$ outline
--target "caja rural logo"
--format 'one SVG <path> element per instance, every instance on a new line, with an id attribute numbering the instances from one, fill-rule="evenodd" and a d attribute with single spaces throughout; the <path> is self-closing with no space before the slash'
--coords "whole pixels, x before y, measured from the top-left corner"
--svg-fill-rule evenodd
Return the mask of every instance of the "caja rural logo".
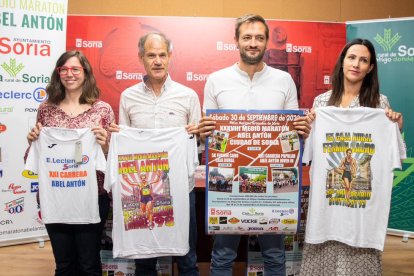
<path id="1" fill-rule="evenodd" d="M 249 212 L 242 212 L 242 215 L 247 216 L 262 216 L 265 214 L 262 212 L 257 212 L 255 208 L 251 208 L 247 211 Z"/>
<path id="2" fill-rule="evenodd" d="M 1 66 L 11 77 L 16 77 L 18 73 L 22 70 L 23 70 L 24 66 L 22 63 L 17 64 L 16 59 L 12 58 L 9 59 L 9 64 L 8 64 L 5 62 L 2 63 Z"/>
<path id="3" fill-rule="evenodd" d="M 4 62 L 0 65 L 3 70 L 8 74 L 10 78 L 4 78 L 0 74 L 0 80 L 1 82 L 12 83 L 34 83 L 38 84 L 42 83 L 46 84 L 50 82 L 50 77 L 43 74 L 37 75 L 32 75 L 25 73 L 23 73 L 21 77 L 18 77 L 18 75 L 25 67 L 22 63 L 18 61 L 14 58 L 10 58 L 8 63 Z"/>
<path id="4" fill-rule="evenodd" d="M 392 62 L 414 62 L 414 47 L 411 47 L 404 44 L 399 44 L 398 47 L 395 47 L 402 37 L 398 32 L 393 34 L 392 29 L 385 29 L 382 35 L 377 33 L 374 39 L 382 48 L 383 52 L 377 52 L 377 62 L 385 64 Z"/>

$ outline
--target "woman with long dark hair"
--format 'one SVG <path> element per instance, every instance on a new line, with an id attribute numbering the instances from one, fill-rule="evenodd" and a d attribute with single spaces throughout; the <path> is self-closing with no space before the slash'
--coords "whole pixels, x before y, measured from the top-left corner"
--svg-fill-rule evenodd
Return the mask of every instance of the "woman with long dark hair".
<path id="1" fill-rule="evenodd" d="M 381 251 L 370 246 L 364 246 L 363 242 L 358 240 L 361 247 L 352 246 L 347 243 L 354 244 L 352 239 L 357 231 L 364 214 L 353 208 L 348 204 L 351 197 L 350 193 L 356 174 L 356 163 L 352 156 L 352 149 L 346 149 L 347 156 L 341 161 L 340 169 L 349 173 L 342 173 L 342 180 L 345 184 L 343 202 L 346 209 L 339 207 L 334 207 L 325 212 L 321 211 L 322 205 L 318 206 L 320 199 L 320 190 L 318 186 L 314 187 L 317 191 L 313 201 L 311 190 L 309 205 L 308 224 L 307 233 L 313 243 L 305 243 L 300 275 L 320 275 L 382 275 Z M 316 97 L 313 104 L 313 108 L 329 106 L 335 106 L 341 108 L 350 108 L 365 107 L 385 109 L 386 115 L 394 122 L 398 123 L 400 130 L 403 124 L 403 115 L 392 110 L 386 96 L 380 94 L 375 48 L 369 40 L 357 38 L 351 41 L 345 45 L 335 65 L 332 78 L 332 89 Z M 335 225 L 330 228 L 328 220 L 332 217 L 344 219 L 344 215 L 354 218 L 355 221 L 347 219 L 345 224 L 348 237 L 333 234 Z M 315 222 L 321 220 L 325 221 L 327 225 L 316 223 L 320 229 L 329 228 L 328 234 L 321 239 L 311 239 L 325 234 L 315 234 Z M 314 115 L 312 111 L 308 118 L 312 120 Z M 344 229 L 343 225 L 335 227 L 342 227 L 337 232 Z M 329 181 L 336 181 L 332 177 Z M 327 196 L 323 192 L 321 197 Z M 311 214 L 314 218 L 313 222 Z"/>
<path id="2" fill-rule="evenodd" d="M 99 100 L 100 91 L 96 84 L 91 65 L 85 56 L 80 51 L 67 51 L 60 56 L 53 71 L 50 82 L 46 88 L 48 99 L 39 106 L 36 125 L 32 129 L 27 136 L 30 145 L 39 138 L 42 127 L 53 127 L 71 129 L 91 128 L 97 142 L 105 153 L 109 150 L 107 129 L 114 120 L 114 114 L 110 105 Z M 59 219 L 59 215 L 53 219 L 54 223 L 45 223 L 46 229 L 50 238 L 56 265 L 55 275 L 102 275 L 100 256 L 100 240 L 103 226 L 109 210 L 109 198 L 107 193 L 103 188 L 104 176 L 102 172 L 96 170 L 97 186 L 85 191 L 90 193 L 81 197 L 89 203 L 79 202 L 80 195 L 76 196 L 67 189 L 59 189 L 58 193 L 64 193 L 58 205 L 70 215 L 71 209 L 76 209 L 77 213 L 84 214 L 81 219 L 70 217 Z M 47 199 L 53 198 L 54 194 L 48 194 L 39 184 L 40 204 L 42 213 L 46 212 L 59 213 L 60 210 L 50 210 L 51 206 Z M 89 215 L 89 210 L 77 210 L 85 206 L 96 211 L 93 215 Z M 66 183 L 63 178 L 59 183 Z"/>

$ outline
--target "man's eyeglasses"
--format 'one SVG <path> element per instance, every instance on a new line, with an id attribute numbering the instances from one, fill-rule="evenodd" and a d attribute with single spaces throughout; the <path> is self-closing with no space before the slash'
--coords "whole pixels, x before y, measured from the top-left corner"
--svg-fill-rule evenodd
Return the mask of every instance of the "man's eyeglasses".
<path id="1" fill-rule="evenodd" d="M 56 69 L 59 75 L 67 75 L 69 71 L 70 70 L 73 75 L 78 75 L 86 68 L 76 66 L 72 67 L 66 67 L 62 66 L 64 67 L 57 67 Z"/>

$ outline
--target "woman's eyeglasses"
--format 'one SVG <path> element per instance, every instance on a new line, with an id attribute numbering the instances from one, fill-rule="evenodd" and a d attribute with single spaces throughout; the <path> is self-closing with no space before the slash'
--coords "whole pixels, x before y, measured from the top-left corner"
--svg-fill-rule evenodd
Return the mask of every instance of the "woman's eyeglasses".
<path id="1" fill-rule="evenodd" d="M 67 67 L 63 66 L 61 67 L 57 67 L 56 69 L 59 75 L 67 75 L 69 71 L 70 70 L 73 75 L 78 75 L 86 68 L 76 66 L 72 67 Z"/>

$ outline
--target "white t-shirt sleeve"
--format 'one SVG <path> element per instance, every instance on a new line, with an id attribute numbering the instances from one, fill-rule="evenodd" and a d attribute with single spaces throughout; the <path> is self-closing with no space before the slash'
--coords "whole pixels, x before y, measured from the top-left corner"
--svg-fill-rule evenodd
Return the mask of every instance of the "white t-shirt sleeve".
<path id="1" fill-rule="evenodd" d="M 204 89 L 204 95 L 203 108 L 203 112 L 206 113 L 206 110 L 209 109 L 218 109 L 218 107 L 216 97 L 214 93 L 214 84 L 210 77 L 209 77 L 206 82 Z"/>
<path id="2" fill-rule="evenodd" d="M 40 158 L 39 151 L 40 144 L 39 140 L 35 140 L 37 141 L 33 141 L 30 148 L 27 159 L 26 158 L 25 170 L 27 170 L 37 174 L 39 169 L 38 166 L 38 159 Z"/>
<path id="3" fill-rule="evenodd" d="M 401 163 L 402 160 L 406 159 L 406 146 L 401 134 L 397 123 L 394 123 L 395 127 L 395 139 L 392 140 L 396 141 L 395 146 L 394 144 L 395 150 L 391 151 L 393 152 L 392 160 L 393 168 L 397 168 L 400 169 L 402 168 Z"/>
<path id="4" fill-rule="evenodd" d="M 96 170 L 98 170 L 104 172 L 105 172 L 106 168 L 106 161 L 105 156 L 101 147 L 98 143 L 97 145 L 96 156 L 95 155 L 96 165 Z"/>
<path id="5" fill-rule="evenodd" d="M 106 165 L 105 176 L 104 185 L 104 189 L 108 192 L 112 191 L 111 190 L 113 185 L 117 183 L 118 177 L 118 173 L 117 171 L 118 169 L 116 149 L 117 145 L 117 139 L 118 133 L 112 133 L 111 136 L 111 141 L 108 153 Z"/>
<path id="6" fill-rule="evenodd" d="M 315 125 L 315 120 L 314 120 L 311 125 L 311 130 L 309 135 L 307 139 L 305 140 L 304 141 L 304 149 L 302 159 L 302 163 L 309 164 L 310 161 L 312 161 L 313 151 L 313 140 L 314 134 L 313 136 Z"/>
<path id="7" fill-rule="evenodd" d="M 126 103 L 125 96 L 121 94 L 120 104 L 119 109 L 119 124 L 130 126 L 131 124 L 130 119 L 128 113 L 126 109 Z M 124 91 L 123 93 L 125 93 Z"/>
<path id="8" fill-rule="evenodd" d="M 286 96 L 284 107 L 285 110 L 297 110 L 298 108 L 297 91 L 296 86 L 292 78 L 289 76 L 288 80 L 289 80 L 288 92 Z"/>
<path id="9" fill-rule="evenodd" d="M 199 99 L 197 95 L 194 91 L 191 92 L 194 92 L 190 94 L 189 99 L 189 105 L 188 105 L 190 109 L 188 114 L 189 114 L 188 124 L 194 124 L 198 125 L 199 122 L 201 117 L 201 110 L 200 103 Z"/>

